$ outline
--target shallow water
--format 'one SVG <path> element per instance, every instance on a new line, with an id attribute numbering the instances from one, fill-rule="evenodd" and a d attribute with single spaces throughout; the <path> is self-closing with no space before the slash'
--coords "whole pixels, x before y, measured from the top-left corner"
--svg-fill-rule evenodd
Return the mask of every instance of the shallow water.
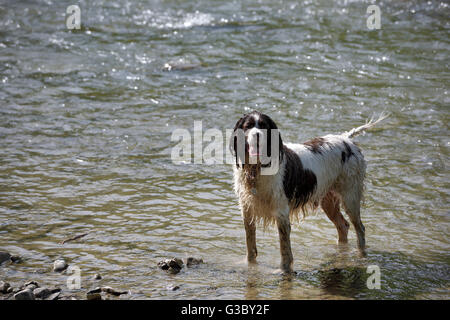
<path id="1" fill-rule="evenodd" d="M 65 292 L 80 296 L 98 283 L 131 292 L 126 299 L 323 299 L 448 299 L 450 295 L 449 186 L 449 29 L 450 5 L 439 1 L 407 1 L 379 2 L 382 15 L 381 30 L 369 31 L 366 25 L 368 1 L 102 1 L 0 1 L 0 249 L 23 257 L 21 264 L 2 264 L 0 276 L 16 287 L 31 279 L 43 285 L 62 287 Z M 296 275 L 289 279 L 273 273 L 279 264 L 278 236 L 274 228 L 257 232 L 259 266 L 249 269 L 245 261 L 245 237 L 237 202 L 232 190 L 230 164 L 175 164 L 171 160 L 173 130 L 186 129 L 193 133 L 194 121 L 202 121 L 203 129 L 216 128 L 225 133 L 243 113 L 254 108 L 271 115 L 279 125 L 284 141 L 303 141 L 315 136 L 346 131 L 387 110 L 392 116 L 371 131 L 356 138 L 368 161 L 365 203 L 361 212 L 367 235 L 368 255 L 364 258 L 357 256 L 355 231 L 350 230 L 348 248 L 337 248 L 335 228 L 322 211 L 307 217 L 305 221 L 293 226 L 292 239 Z M 171 257 L 202 257 L 206 264 L 170 276 L 156 267 L 157 261 Z M 67 275 L 51 273 L 52 262 L 60 256 L 81 269 L 82 289 L 65 289 Z M 66 7 L 77 2 L 81 7 L 82 30 L 68 31 L 65 24 Z M 367 289 L 368 265 L 378 265 L 381 273 L 381 289 Z M 61 245 L 63 240 L 89 231 L 87 237 Z M 97 272 L 104 277 L 99 283 L 88 280 Z M 177 291 L 166 290 L 169 285 L 180 285 Z"/>

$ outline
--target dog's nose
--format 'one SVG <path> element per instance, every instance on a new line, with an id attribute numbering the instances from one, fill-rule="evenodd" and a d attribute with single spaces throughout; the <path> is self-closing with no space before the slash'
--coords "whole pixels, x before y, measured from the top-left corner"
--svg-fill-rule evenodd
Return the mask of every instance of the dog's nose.
<path id="1" fill-rule="evenodd" d="M 250 156 L 256 156 L 261 154 L 259 153 L 261 153 L 259 149 L 261 141 L 260 142 L 261 134 L 261 133 L 255 130 L 251 132 L 250 131 L 249 140 L 249 152 Z"/>

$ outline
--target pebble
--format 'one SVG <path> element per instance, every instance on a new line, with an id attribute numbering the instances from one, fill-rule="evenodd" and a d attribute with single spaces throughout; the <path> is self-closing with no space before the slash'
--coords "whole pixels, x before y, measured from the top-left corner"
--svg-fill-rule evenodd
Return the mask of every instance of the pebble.
<path id="1" fill-rule="evenodd" d="M 61 289 L 55 289 L 50 291 L 53 292 L 47 297 L 44 299 L 49 300 L 57 300 L 59 296 L 61 293 Z"/>
<path id="2" fill-rule="evenodd" d="M 36 281 L 29 281 L 25 283 L 21 288 L 22 289 L 28 289 L 32 291 L 33 291 L 40 286 L 39 285 Z"/>
<path id="3" fill-rule="evenodd" d="M 3 293 L 4 294 L 12 292 L 13 288 L 11 287 L 9 283 L 1 281 L 0 282 L 0 293 Z"/>
<path id="4" fill-rule="evenodd" d="M 181 286 L 176 285 L 172 285 L 165 287 L 168 289 L 166 290 L 175 291 L 181 288 L 179 287 Z"/>
<path id="5" fill-rule="evenodd" d="M 1 252 L 0 250 L 0 264 L 6 261 L 10 261 L 11 257 L 11 255 L 7 252 Z"/>
<path id="6" fill-rule="evenodd" d="M 22 260 L 23 259 L 19 256 L 12 256 L 11 255 L 10 260 L 15 263 L 20 263 Z"/>
<path id="7" fill-rule="evenodd" d="M 158 267 L 161 269 L 173 274 L 176 274 L 180 272 L 184 265 L 182 260 L 178 258 L 173 258 L 171 259 L 166 259 L 158 263 Z"/>
<path id="8" fill-rule="evenodd" d="M 129 292 L 125 291 L 118 291 L 110 287 L 103 287 L 102 286 L 101 291 L 115 296 L 119 296 L 123 294 L 127 294 Z"/>
<path id="9" fill-rule="evenodd" d="M 203 259 L 200 258 L 200 259 L 192 257 L 188 257 L 186 260 L 186 266 L 189 267 L 196 265 L 203 264 Z"/>
<path id="10" fill-rule="evenodd" d="M 90 294 L 101 293 L 102 290 L 101 287 L 96 287 L 96 288 L 91 290 L 87 292 L 88 296 Z"/>
<path id="11" fill-rule="evenodd" d="M 59 259 L 55 261 L 53 267 L 53 271 L 57 272 L 61 272 L 68 268 L 68 264 L 63 259 Z"/>
<path id="12" fill-rule="evenodd" d="M 36 298 L 44 299 L 48 297 L 52 293 L 50 289 L 46 288 L 37 288 L 33 290 L 33 292 Z"/>
<path id="13" fill-rule="evenodd" d="M 98 294 L 102 292 L 110 294 L 115 296 L 119 296 L 123 294 L 128 294 L 128 292 L 126 291 L 118 291 L 108 286 L 104 286 L 106 287 L 97 287 L 87 292 L 87 295 L 95 294 L 99 293 Z"/>
<path id="14" fill-rule="evenodd" d="M 32 291 L 28 289 L 27 289 L 20 291 L 15 294 L 14 295 L 14 299 L 17 300 L 35 300 L 35 297 Z"/>
<path id="15" fill-rule="evenodd" d="M 94 280 L 98 280 L 102 279 L 102 276 L 99 274 L 95 274 L 92 279 Z"/>

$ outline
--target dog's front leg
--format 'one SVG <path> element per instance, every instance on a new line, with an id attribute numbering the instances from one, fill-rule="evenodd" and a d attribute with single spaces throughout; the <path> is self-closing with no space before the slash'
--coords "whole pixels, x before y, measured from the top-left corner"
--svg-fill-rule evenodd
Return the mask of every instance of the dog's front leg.
<path id="1" fill-rule="evenodd" d="M 244 218 L 244 222 L 246 234 L 247 255 L 247 259 L 249 263 L 256 263 L 257 252 L 256 241 L 256 224 L 254 220 L 250 215 L 250 214 L 244 212 L 243 216 Z"/>
<path id="2" fill-rule="evenodd" d="M 290 233 L 291 229 L 289 217 L 289 213 L 283 212 L 279 212 L 277 216 L 277 225 L 279 234 L 280 244 L 281 262 L 280 267 L 283 272 L 288 273 L 293 272 L 293 257 L 291 249 L 290 238 Z"/>

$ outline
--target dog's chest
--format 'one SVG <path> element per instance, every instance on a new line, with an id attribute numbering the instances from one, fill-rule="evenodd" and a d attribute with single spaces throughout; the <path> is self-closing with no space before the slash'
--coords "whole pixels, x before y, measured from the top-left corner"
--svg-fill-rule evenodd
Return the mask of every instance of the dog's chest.
<path id="1" fill-rule="evenodd" d="M 254 187 L 250 188 L 250 192 L 257 198 L 265 199 L 274 198 L 276 185 L 275 185 L 272 177 L 263 176 L 259 176 L 257 181 Z"/>
<path id="2" fill-rule="evenodd" d="M 275 207 L 279 201 L 283 191 L 282 189 L 282 185 L 277 181 L 276 176 L 259 176 L 255 184 L 250 185 L 243 183 L 240 196 L 241 201 L 245 202 L 249 205 L 254 206 L 265 206 L 267 209 Z"/>

